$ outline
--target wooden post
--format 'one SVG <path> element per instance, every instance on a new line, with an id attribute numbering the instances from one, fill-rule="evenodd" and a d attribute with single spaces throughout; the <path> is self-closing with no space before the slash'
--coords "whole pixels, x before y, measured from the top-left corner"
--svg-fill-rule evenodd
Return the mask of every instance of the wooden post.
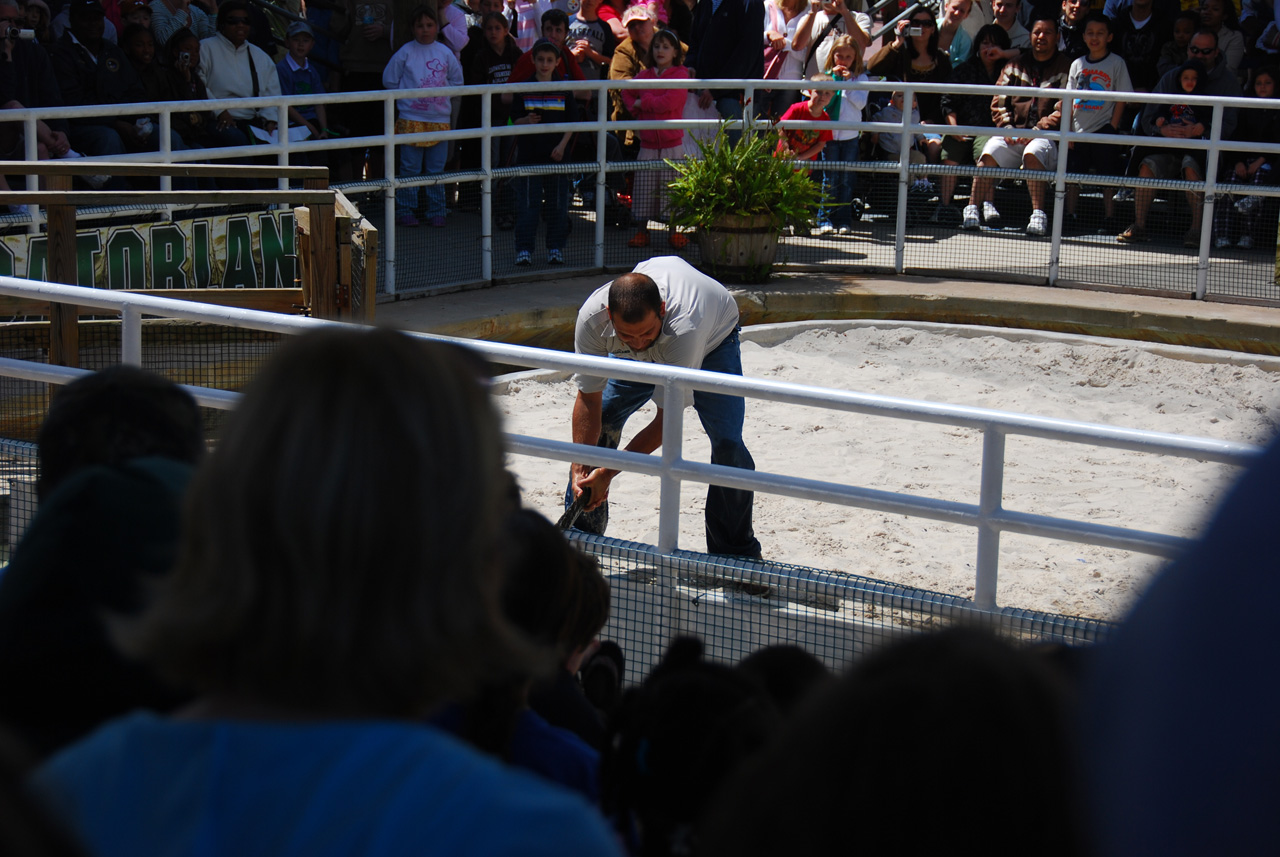
<path id="1" fill-rule="evenodd" d="M 48 205 L 46 213 L 48 234 L 47 243 L 48 274 L 51 282 L 77 285 L 77 273 L 76 209 L 73 204 L 55 203 Z M 74 304 L 51 303 L 50 316 L 50 364 L 79 367 L 78 306 Z M 47 178 L 48 190 L 70 192 L 73 178 L 68 175 L 52 175 Z"/>
<path id="2" fill-rule="evenodd" d="M 309 204 L 311 235 L 310 257 L 311 261 L 310 271 L 312 279 L 312 315 L 319 318 L 334 319 L 339 318 L 338 295 L 337 256 L 338 252 L 335 217 L 335 206 L 332 202 Z M 304 179 L 304 188 L 308 190 L 328 190 L 328 179 Z"/>

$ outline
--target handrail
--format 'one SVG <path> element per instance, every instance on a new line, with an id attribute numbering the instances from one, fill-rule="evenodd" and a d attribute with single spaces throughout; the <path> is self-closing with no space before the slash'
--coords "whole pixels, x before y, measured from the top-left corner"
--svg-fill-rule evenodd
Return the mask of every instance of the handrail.
<path id="1" fill-rule="evenodd" d="M 115 160 L 180 162 L 268 154 L 287 164 L 291 153 L 338 151 L 354 146 L 381 148 L 387 179 L 374 187 L 382 190 L 385 222 L 394 222 L 394 192 L 401 186 L 435 184 L 451 178 L 422 177 L 406 180 L 395 178 L 395 144 L 430 140 L 489 139 L 544 133 L 535 125 L 493 126 L 492 96 L 513 90 L 509 83 L 436 89 L 271 97 L 149 104 L 144 109 L 161 114 L 160 152 L 119 156 Z M 391 115 L 394 99 L 420 94 L 481 96 L 482 127 L 398 137 L 389 131 L 382 136 L 261 145 L 223 149 L 204 149 L 175 153 L 168 150 L 168 119 L 172 111 L 231 107 L 274 107 L 283 123 L 289 105 L 382 101 L 385 115 Z M 1280 154 L 1280 142 L 1258 143 L 1224 140 L 1219 133 L 1208 141 L 1132 135 L 1077 134 L 1068 128 L 1056 130 L 1022 129 L 1019 135 L 1046 138 L 1059 142 L 1075 140 L 1205 151 L 1211 164 L 1224 152 L 1254 151 L 1270 155 Z M 1280 108 L 1276 101 L 1243 97 L 1189 96 L 1182 94 L 1115 93 L 1089 90 L 1088 99 L 1144 104 L 1192 103 L 1213 109 Z M 600 93 L 622 89 L 665 89 L 740 88 L 750 100 L 763 80 L 699 80 L 575 81 L 572 88 Z M 900 90 L 910 94 L 955 92 L 955 84 L 900 82 L 821 82 L 769 80 L 771 88 L 846 89 L 872 91 Z M 652 128 L 706 129 L 718 124 L 710 120 L 682 120 L 663 122 L 608 122 L 601 97 L 599 114 L 569 126 L 577 133 L 600 136 L 609 131 Z M 483 223 L 480 268 L 485 281 L 492 277 L 493 234 L 490 198 L 494 179 L 500 175 L 483 145 L 481 178 Z M 790 121 L 788 127 L 859 130 L 865 132 L 916 133 L 941 129 L 910 121 L 908 114 L 900 124 L 843 121 L 820 123 Z M 91 106 L 46 109 L 22 108 L 5 114 L 33 127 L 35 119 L 101 115 L 114 107 Z M 595 172 L 597 188 L 603 185 L 607 172 L 630 169 L 630 162 L 608 162 L 601 153 L 597 160 L 554 165 L 554 171 Z M 382 246 L 385 290 L 388 295 L 397 293 L 397 229 L 387 229 Z M 904 201 L 909 178 L 939 170 L 934 166 L 909 164 L 905 151 L 896 169 L 899 177 L 899 219 L 906 218 Z M 1209 270 L 1209 231 L 1204 228 L 1197 263 L 1194 297 L 1206 298 Z M 1056 214 L 1050 233 L 1051 248 L 1046 281 L 1058 283 L 1062 225 Z M 597 194 L 594 268 L 604 268 L 604 194 Z M 1128 177 L 1092 176 L 1091 183 L 1129 186 L 1181 187 Z M 906 235 L 901 222 L 895 234 L 893 269 L 897 274 L 906 270 Z M 1067 183 L 1080 180 L 1062 167 L 1043 176 L 1054 185 L 1055 198 L 1062 199 Z M 1082 96 L 1079 90 L 1023 88 L 1020 94 L 1068 99 Z M 1206 189 L 1204 223 L 1211 223 L 1217 195 L 1212 183 L 1200 182 L 1193 189 Z M 986 96 L 1004 93 L 1009 89 L 987 85 L 967 85 L 964 92 Z M 519 84 L 521 91 L 535 92 L 565 88 L 563 82 Z M 948 134 L 991 134 L 987 127 L 945 126 Z M 1232 193 L 1271 195 L 1271 189 L 1233 186 Z M 26 135 L 28 160 L 34 161 L 36 134 L 30 126 Z M 42 222 L 38 208 L 31 214 L 28 230 L 38 231 Z M 991 168 L 973 167 L 967 174 L 1004 176 Z M 28 190 L 35 191 L 36 174 L 28 172 Z M 169 178 L 161 178 L 163 188 L 168 189 Z M 86 164 L 103 163 L 97 159 L 85 159 Z"/>
<path id="2" fill-rule="evenodd" d="M 1170 535 L 1003 509 L 1004 437 L 1019 435 L 1237 465 L 1249 464 L 1262 450 L 1249 444 L 1096 424 L 989 409 L 838 390 L 682 368 L 426 334 L 412 334 L 419 338 L 460 343 L 493 361 L 663 385 L 671 401 L 683 401 L 687 391 L 696 390 L 892 418 L 972 428 L 984 433 L 980 497 L 978 505 L 689 461 L 681 453 L 684 408 L 665 409 L 664 435 L 670 444 L 659 457 L 507 433 L 505 437 L 510 452 L 605 466 L 659 476 L 664 481 L 660 504 L 659 549 L 668 554 L 678 549 L 680 485 L 687 480 L 933 519 L 975 527 L 979 530 L 974 599 L 980 609 L 996 607 L 1000 533 L 1008 532 L 1088 543 L 1170 557 L 1188 545 L 1188 540 Z M 127 320 L 146 314 L 292 334 L 334 322 L 118 292 L 0 277 L 0 293 L 114 310 Z M 0 375 L 13 374 L 61 384 L 75 371 L 0 359 Z M 141 362 L 141 324 L 124 324 L 121 349 L 124 362 Z M 234 405 L 234 393 L 202 392 L 202 403 L 223 408 Z"/>

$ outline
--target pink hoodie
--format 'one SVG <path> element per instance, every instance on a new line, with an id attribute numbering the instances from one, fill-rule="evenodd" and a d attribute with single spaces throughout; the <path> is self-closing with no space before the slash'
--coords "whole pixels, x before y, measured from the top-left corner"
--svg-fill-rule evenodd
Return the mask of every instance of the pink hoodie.
<path id="1" fill-rule="evenodd" d="M 681 119 L 688 94 L 686 89 L 655 89 L 629 89 L 622 92 L 623 103 L 634 118 L 641 121 Z M 638 132 L 642 148 L 657 149 L 678 147 L 683 143 L 684 129 L 670 130 L 642 130 Z M 684 66 L 673 66 L 663 75 L 663 79 L 689 79 L 689 73 Z M 634 80 L 657 79 L 658 75 L 654 69 L 642 69 Z"/>

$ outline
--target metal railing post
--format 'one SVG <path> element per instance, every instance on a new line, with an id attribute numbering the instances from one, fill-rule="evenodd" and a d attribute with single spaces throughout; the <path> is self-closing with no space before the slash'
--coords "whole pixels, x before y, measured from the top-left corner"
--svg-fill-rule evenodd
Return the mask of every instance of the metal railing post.
<path id="1" fill-rule="evenodd" d="M 685 391 L 683 385 L 669 378 L 664 384 L 663 413 L 662 474 L 660 478 L 660 502 L 658 548 L 661 553 L 670 554 L 678 548 L 681 493 L 681 479 L 673 473 L 673 468 L 682 460 L 683 418 Z"/>
<path id="2" fill-rule="evenodd" d="M 605 126 L 607 115 L 608 89 L 597 89 L 597 113 L 596 120 L 599 124 L 596 134 L 596 148 L 597 166 L 595 186 L 595 226 L 594 233 L 595 247 L 593 257 L 593 263 L 596 268 L 604 268 L 605 238 L 605 210 L 607 143 L 608 132 Z"/>
<path id="3" fill-rule="evenodd" d="M 1004 457 L 1005 451 L 1005 433 L 999 426 L 989 425 L 984 429 L 980 487 L 978 535 L 974 600 L 978 607 L 984 609 L 995 609 L 999 564 L 1000 530 L 990 522 L 990 516 L 1000 511 L 1002 502 Z"/>
<path id="4" fill-rule="evenodd" d="M 1196 278 L 1195 296 L 1196 300 L 1204 300 L 1207 294 L 1207 281 L 1209 269 L 1212 238 L 1212 226 L 1216 202 L 1217 178 L 1217 166 L 1219 162 L 1221 137 L 1225 111 L 1223 104 L 1214 104 L 1212 114 L 1209 146 L 1206 156 L 1205 183 Z"/>
<path id="5" fill-rule="evenodd" d="M 914 91 L 908 84 L 902 87 L 903 95 L 903 112 L 900 145 L 898 179 L 899 183 L 895 230 L 894 268 L 896 274 L 903 274 L 905 267 L 905 234 L 906 228 L 910 157 L 914 132 L 911 128 L 911 106 L 914 102 Z"/>
<path id="6" fill-rule="evenodd" d="M 37 129 L 39 120 L 30 116 L 24 122 L 24 160 L 36 163 L 38 159 L 38 144 Z M 40 230 L 40 225 L 43 218 L 43 213 L 39 207 L 31 204 L 28 208 L 31 218 L 27 226 L 27 233 L 36 235 Z M 32 173 L 28 173 L 26 177 L 26 188 L 30 191 L 39 191 L 39 177 Z"/>
<path id="7" fill-rule="evenodd" d="M 386 293 L 393 296 L 396 292 L 396 230 L 395 215 L 396 203 L 394 101 L 391 96 L 384 96 L 384 138 L 383 145 L 384 177 L 387 181 L 384 191 L 384 222 L 386 226 L 384 268 L 384 280 Z"/>
<path id="8" fill-rule="evenodd" d="M 126 365 L 142 367 L 142 312 L 135 307 L 127 305 L 122 308 L 121 315 L 122 322 L 121 339 L 121 362 Z"/>
<path id="9" fill-rule="evenodd" d="M 289 133 L 289 124 L 288 107 L 284 103 L 277 106 L 276 131 L 277 139 L 282 148 L 277 157 L 278 166 L 286 167 L 290 165 L 290 157 L 289 148 L 291 144 Z M 289 179 L 280 176 L 277 181 L 278 190 L 287 191 L 289 187 Z"/>
<path id="10" fill-rule="evenodd" d="M 1065 218 L 1066 188 L 1065 176 L 1067 171 L 1070 139 L 1072 128 L 1074 101 L 1070 98 L 1063 98 L 1062 103 L 1062 112 L 1057 143 L 1058 147 L 1054 186 L 1054 209 L 1052 221 L 1048 284 L 1055 285 L 1059 279 L 1062 229 Z"/>
<path id="11" fill-rule="evenodd" d="M 492 148 L 494 138 L 492 132 L 492 99 L 494 95 L 491 90 L 481 94 L 481 168 L 483 175 L 481 183 L 481 278 L 487 282 L 493 280 L 493 201 L 492 194 L 493 186 L 492 171 L 493 167 Z"/>

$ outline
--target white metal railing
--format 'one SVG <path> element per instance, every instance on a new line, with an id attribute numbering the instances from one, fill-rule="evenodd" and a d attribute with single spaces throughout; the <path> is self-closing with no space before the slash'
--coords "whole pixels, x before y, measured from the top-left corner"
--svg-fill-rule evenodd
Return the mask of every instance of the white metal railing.
<path id="1" fill-rule="evenodd" d="M 1015 435 L 1238 465 L 1248 464 L 1262 450 L 1247 444 L 1131 429 L 994 410 L 845 391 L 607 358 L 598 358 L 515 345 L 415 334 L 424 338 L 461 343 L 496 362 L 568 372 L 579 372 L 663 386 L 665 401 L 686 401 L 686 392 L 697 390 L 804 406 L 975 429 L 983 433 L 979 502 L 972 504 L 910 495 L 775 473 L 745 470 L 687 460 L 682 451 L 684 408 L 664 408 L 663 447 L 658 457 L 515 434 L 505 435 L 509 452 L 568 462 L 576 461 L 656 476 L 661 480 L 658 550 L 667 555 L 678 549 L 680 498 L 683 482 L 718 485 L 966 525 L 978 529 L 974 604 L 981 609 L 996 608 L 1000 534 L 1008 532 L 1091 544 L 1169 557 L 1184 549 L 1189 540 L 1169 535 L 1005 509 L 1002 501 L 1006 436 Z M 0 294 L 81 305 L 122 314 L 122 361 L 137 364 L 141 361 L 141 316 L 184 319 L 289 334 L 334 322 L 118 292 L 0 277 Z M 84 371 L 4 358 L 0 363 L 0 375 L 61 384 Z M 217 408 L 233 408 L 238 394 L 188 387 L 201 404 Z"/>
<path id="2" fill-rule="evenodd" d="M 596 136 L 597 161 L 503 170 L 492 162 L 491 139 L 547 132 L 539 125 L 493 125 L 492 97 L 514 90 L 507 84 L 410 91 L 401 90 L 304 96 L 157 103 L 136 106 L 159 114 L 159 153 L 140 153 L 120 159 L 172 162 L 273 155 L 285 165 L 293 154 L 373 147 L 382 148 L 386 180 L 345 184 L 348 190 L 377 189 L 383 191 L 384 217 L 383 264 L 386 293 L 397 292 L 397 230 L 394 225 L 395 191 L 401 186 L 435 185 L 479 174 L 481 187 L 480 280 L 493 279 L 493 181 L 511 173 L 567 172 L 596 174 L 593 268 L 605 267 L 605 184 L 607 172 L 636 169 L 635 162 L 607 162 L 603 155 L 608 132 L 673 127 L 703 131 L 717 124 L 709 120 L 654 122 L 609 122 L 608 91 L 635 88 L 691 89 L 732 88 L 744 90 L 746 121 L 752 121 L 754 94 L 766 81 L 648 80 L 642 82 L 614 80 L 519 84 L 520 91 L 590 90 L 598 94 L 596 117 L 586 117 L 573 128 Z M 168 150 L 171 112 L 234 107 L 275 108 L 281 128 L 287 125 L 287 107 L 316 103 L 337 104 L 381 100 L 390 130 L 395 99 L 414 94 L 481 95 L 481 128 L 398 136 L 389 132 L 382 136 L 290 143 L 286 137 L 276 144 L 224 149 Z M 1191 103 L 1213 109 L 1209 141 L 1126 135 L 1078 134 L 1070 130 L 1071 98 L 1082 96 L 1081 91 L 1022 88 L 1021 93 L 1063 98 L 1063 130 L 1022 129 L 1019 136 L 1053 138 L 1061 151 L 1072 140 L 1207 151 L 1206 164 L 1217 164 L 1219 153 L 1236 150 L 1280 155 L 1280 143 L 1233 142 L 1222 139 L 1223 110 L 1246 108 L 1280 109 L 1280 100 L 1088 91 L 1088 99 L 1143 104 Z M 1053 184 L 1056 203 L 1051 228 L 1047 283 L 1059 281 L 1064 203 L 1068 183 L 1204 190 L 1205 196 L 1194 295 L 1203 300 L 1207 292 L 1214 206 L 1219 204 L 1216 170 L 1209 169 L 1203 182 L 1068 174 L 1066 157 L 1059 157 L 1057 167 L 1044 177 Z M 429 139 L 454 140 L 482 139 L 480 171 L 402 180 L 396 178 L 395 145 Z M 949 172 L 1030 179 L 1027 171 L 911 165 L 907 147 L 903 147 L 897 167 L 898 199 L 893 271 L 900 274 L 905 270 L 907 198 L 911 176 Z M 901 124 L 862 122 L 788 123 L 796 128 L 849 128 L 865 132 L 991 135 L 990 127 L 913 125 L 907 115 Z M 903 91 L 908 100 L 917 93 L 954 93 L 955 85 L 900 82 L 843 82 L 767 81 L 769 87 Z M 63 119 L 104 114 L 109 107 L 6 110 L 6 117 L 26 123 L 27 160 L 35 160 L 35 119 Z M 1232 194 L 1280 196 L 1280 187 L 1232 185 Z M 1008 93 L 1008 87 L 966 86 L 965 93 L 988 95 Z M 41 223 L 38 212 L 28 227 L 37 232 Z M 28 176 L 28 189 L 35 189 L 35 176 Z M 147 208 L 144 199 L 129 204 Z M 854 164 L 835 164 L 835 168 L 852 168 Z M 890 169 L 885 164 L 871 171 Z"/>

